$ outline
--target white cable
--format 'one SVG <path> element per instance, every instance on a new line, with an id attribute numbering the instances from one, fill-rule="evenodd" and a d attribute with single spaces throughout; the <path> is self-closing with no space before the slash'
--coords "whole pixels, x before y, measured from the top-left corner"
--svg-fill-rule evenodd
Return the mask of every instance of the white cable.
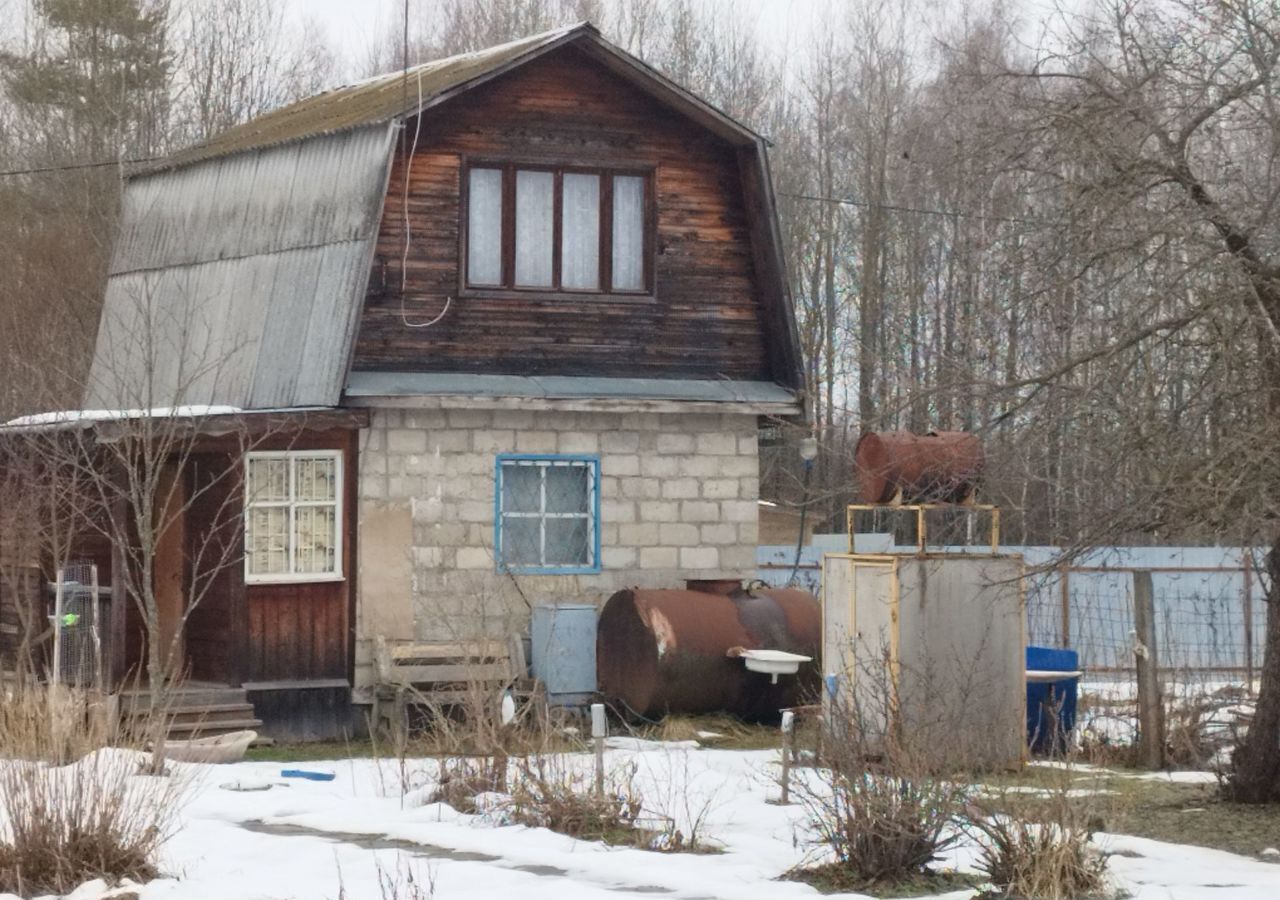
<path id="1" fill-rule="evenodd" d="M 400 301 L 400 315 L 404 326 L 410 328 L 427 328 L 441 321 L 450 308 L 452 297 L 447 295 L 444 307 L 438 315 L 429 321 L 416 323 L 409 320 L 405 305 L 405 294 L 407 283 L 407 259 L 411 238 L 411 229 L 408 203 L 412 166 L 420 131 L 422 107 L 421 70 L 416 73 L 418 99 L 413 140 L 406 162 L 402 198 L 402 204 L 404 235 L 401 270 Z"/>

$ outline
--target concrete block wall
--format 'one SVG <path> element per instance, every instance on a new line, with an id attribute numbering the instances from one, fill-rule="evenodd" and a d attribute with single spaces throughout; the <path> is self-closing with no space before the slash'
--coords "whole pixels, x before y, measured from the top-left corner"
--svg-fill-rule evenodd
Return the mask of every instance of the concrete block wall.
<path id="1" fill-rule="evenodd" d="M 680 587 L 687 578 L 749 577 L 754 573 L 757 539 L 759 472 L 756 419 L 752 415 L 520 411 L 378 409 L 360 438 L 359 591 L 357 630 L 357 696 L 371 678 L 370 647 L 373 636 L 433 640 L 505 635 L 527 628 L 528 606 L 557 600 L 601 603 L 623 586 Z M 495 458 L 500 453 L 591 454 L 600 459 L 601 572 L 587 575 L 512 575 L 498 571 L 493 557 Z"/>

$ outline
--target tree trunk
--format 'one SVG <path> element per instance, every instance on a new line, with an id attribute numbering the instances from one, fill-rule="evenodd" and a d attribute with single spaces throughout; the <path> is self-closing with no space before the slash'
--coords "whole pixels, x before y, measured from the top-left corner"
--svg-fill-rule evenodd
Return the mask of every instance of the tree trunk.
<path id="1" fill-rule="evenodd" d="M 1280 800 L 1280 534 L 1277 534 L 1267 557 L 1268 582 L 1266 595 L 1267 609 L 1261 682 L 1253 720 L 1244 739 L 1236 750 L 1232 764 L 1232 773 L 1224 791 L 1229 799 L 1245 803 L 1262 803 Z"/>

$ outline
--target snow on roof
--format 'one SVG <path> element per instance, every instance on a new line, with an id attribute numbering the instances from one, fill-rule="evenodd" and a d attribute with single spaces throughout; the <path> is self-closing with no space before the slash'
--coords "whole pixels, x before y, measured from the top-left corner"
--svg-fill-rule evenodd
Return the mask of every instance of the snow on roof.
<path id="1" fill-rule="evenodd" d="M 98 422 L 148 418 L 201 418 L 210 416 L 236 414 L 243 411 L 236 407 L 212 405 L 182 405 L 175 407 L 159 407 L 155 408 L 71 410 L 47 412 L 18 417 L 4 423 L 2 428 L 39 428 L 49 426 L 67 426 L 77 424 L 93 424 Z"/>

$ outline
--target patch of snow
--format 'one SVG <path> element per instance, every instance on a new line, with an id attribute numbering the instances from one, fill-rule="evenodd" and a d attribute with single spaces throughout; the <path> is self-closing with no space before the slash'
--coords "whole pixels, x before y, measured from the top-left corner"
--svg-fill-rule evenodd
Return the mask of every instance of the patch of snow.
<path id="1" fill-rule="evenodd" d="M 210 405 L 182 405 L 174 407 L 115 409 L 67 410 L 34 414 L 15 418 L 3 423 L 5 428 L 30 428 L 61 425 L 84 424 L 106 421 L 115 421 L 146 418 L 201 418 L 210 416 L 236 414 L 242 412 L 240 408 L 228 406 Z"/>

